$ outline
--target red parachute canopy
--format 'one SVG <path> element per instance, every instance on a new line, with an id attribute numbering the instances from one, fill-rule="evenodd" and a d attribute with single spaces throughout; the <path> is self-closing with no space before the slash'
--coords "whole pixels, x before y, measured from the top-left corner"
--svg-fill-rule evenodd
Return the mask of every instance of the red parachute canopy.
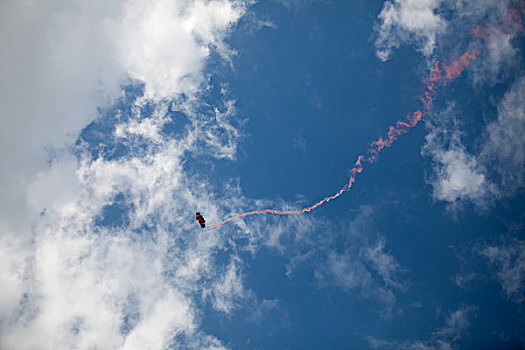
<path id="1" fill-rule="evenodd" d="M 199 213 L 201 212 L 196 212 L 196 219 L 199 223 L 201 227 L 201 228 L 205 228 L 205 221 L 204 217 Z"/>

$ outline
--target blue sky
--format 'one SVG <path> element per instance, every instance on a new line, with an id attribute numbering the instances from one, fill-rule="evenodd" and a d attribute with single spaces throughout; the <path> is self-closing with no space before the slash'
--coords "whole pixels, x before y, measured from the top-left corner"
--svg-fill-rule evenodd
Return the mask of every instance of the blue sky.
<path id="1" fill-rule="evenodd" d="M 0 262 L 0 347 L 18 349 L 92 348 L 153 349 L 410 349 L 525 348 L 525 255 L 524 220 L 525 116 L 522 18 L 525 4 L 518 1 L 387 0 L 383 1 L 148 1 L 134 0 L 118 2 L 41 3 L 7 1 L 0 5 L 2 54 L 2 159 Z M 211 231 L 201 230 L 194 215 L 199 210 L 210 226 L 232 216 L 257 209 L 299 210 L 337 192 L 348 180 L 358 156 L 367 152 L 373 141 L 386 136 L 389 126 L 423 108 L 420 99 L 436 60 L 443 70 L 467 51 L 476 55 L 458 77 L 439 84 L 435 101 L 422 121 L 367 165 L 349 192 L 303 216 L 254 215 L 229 222 Z"/>

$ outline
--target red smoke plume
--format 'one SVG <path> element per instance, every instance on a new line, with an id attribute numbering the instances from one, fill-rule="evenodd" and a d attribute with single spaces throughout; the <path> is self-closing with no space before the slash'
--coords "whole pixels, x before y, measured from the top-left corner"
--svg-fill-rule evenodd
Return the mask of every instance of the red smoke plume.
<path id="1" fill-rule="evenodd" d="M 487 41 L 492 42 L 498 39 L 503 39 L 514 36 L 517 32 L 523 30 L 523 15 L 525 12 L 525 1 L 522 0 L 519 5 L 512 9 L 508 10 L 504 17 L 503 16 L 502 22 L 499 26 L 493 27 L 485 28 L 479 25 L 474 26 L 472 31 L 472 35 L 477 38 L 480 38 Z"/>
<path id="2" fill-rule="evenodd" d="M 456 60 L 444 66 L 440 61 L 436 61 L 432 69 L 428 78 L 424 80 L 425 85 L 425 90 L 421 98 L 423 106 L 422 110 L 417 110 L 403 120 L 399 121 L 394 125 L 389 127 L 386 137 L 372 142 L 366 155 L 359 155 L 354 167 L 350 171 L 351 175 L 348 181 L 339 191 L 332 195 L 328 196 L 314 204 L 301 210 L 291 211 L 283 211 L 268 209 L 247 212 L 228 218 L 223 221 L 208 228 L 207 230 L 212 230 L 230 221 L 247 216 L 262 214 L 287 215 L 300 215 L 309 212 L 326 203 L 342 195 L 344 192 L 349 190 L 356 181 L 356 176 L 363 171 L 363 162 L 371 163 L 375 161 L 377 155 L 383 148 L 391 146 L 397 139 L 401 135 L 406 133 L 420 122 L 424 115 L 428 114 L 437 95 L 437 88 L 460 76 L 463 71 L 468 67 L 471 61 L 476 59 L 478 54 L 475 50 L 469 50 L 462 55 Z M 521 14 L 525 12 L 525 1 L 522 1 L 518 8 L 510 10 L 503 20 L 503 24 L 495 30 L 500 35 L 512 35 L 523 28 L 522 18 Z M 488 30 L 476 25 L 473 30 L 473 36 L 485 39 L 493 34 Z"/>
<path id="3" fill-rule="evenodd" d="M 219 223 L 209 227 L 208 230 L 212 230 L 230 221 L 247 216 L 261 214 L 288 215 L 300 215 L 309 212 L 326 203 L 342 195 L 345 191 L 349 190 L 356 180 L 356 176 L 363 171 L 363 163 L 366 162 L 370 163 L 374 161 L 377 155 L 383 148 L 391 146 L 397 139 L 401 135 L 405 134 L 422 120 L 423 115 L 428 114 L 436 96 L 438 84 L 442 84 L 459 76 L 464 69 L 466 69 L 470 61 L 476 58 L 475 52 L 465 52 L 459 59 L 441 67 L 439 61 L 435 62 L 434 66 L 429 77 L 425 80 L 426 86 L 426 90 L 421 98 L 423 105 L 423 110 L 417 110 L 403 120 L 399 121 L 394 125 L 389 127 L 386 138 L 381 138 L 371 143 L 368 153 L 365 155 L 359 155 L 354 167 L 351 170 L 351 175 L 348 182 L 337 192 L 308 207 L 295 211 L 282 211 L 269 209 L 246 212 L 229 218 Z M 442 73 L 443 69 L 446 73 L 443 77 Z"/>

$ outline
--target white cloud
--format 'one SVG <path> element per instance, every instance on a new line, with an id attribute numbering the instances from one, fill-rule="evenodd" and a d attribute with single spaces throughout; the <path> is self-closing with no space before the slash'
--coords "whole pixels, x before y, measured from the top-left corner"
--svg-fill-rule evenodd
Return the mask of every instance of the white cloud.
<path id="1" fill-rule="evenodd" d="M 394 287 L 398 289 L 403 289 L 404 287 L 403 283 L 397 279 L 397 275 L 404 271 L 399 264 L 391 254 L 384 252 L 385 244 L 384 240 L 378 240 L 374 247 L 365 248 L 362 253 L 366 259 L 370 262 L 372 266 L 381 277 L 386 285 L 390 287 Z"/>
<path id="2" fill-rule="evenodd" d="M 2 127 L 0 133 L 0 159 L 3 169 L 0 182 L 2 220 L 8 225 L 17 227 L 29 213 L 23 197 L 25 187 L 31 180 L 31 176 L 45 160 L 45 147 L 57 148 L 74 141 L 77 131 L 96 116 L 96 106 L 119 94 L 118 86 L 122 72 L 116 62 L 112 61 L 112 48 L 102 24 L 118 10 L 114 4 L 93 3 L 89 11 L 82 11 L 86 7 L 79 3 L 58 2 L 3 1 L 0 5 L 0 39 L 3 49 L 0 55 L 0 65 L 2 73 L 0 88 L 0 101 L 3 107 L 1 114 Z"/>
<path id="3" fill-rule="evenodd" d="M 509 66 L 519 65 L 519 49 L 513 46 L 512 41 L 519 29 L 519 21 L 512 17 L 511 9 L 516 8 L 516 2 L 505 0 L 497 1 L 481 0 L 386 0 L 378 17 L 379 23 L 376 27 L 377 37 L 375 43 L 377 56 L 384 61 L 389 59 L 393 51 L 402 45 L 411 45 L 415 47 L 427 58 L 431 57 L 436 47 L 444 47 L 449 53 L 458 50 L 465 51 L 464 42 L 469 42 L 470 48 L 475 49 L 483 55 L 483 59 L 478 61 L 474 70 L 473 79 L 478 83 L 488 80 L 493 83 L 501 80 L 501 74 L 509 71 Z"/>
<path id="4" fill-rule="evenodd" d="M 405 293 L 409 286 L 402 275 L 407 272 L 397 261 L 394 256 L 386 251 L 386 244 L 384 238 L 374 239 L 369 237 L 370 218 L 373 212 L 372 208 L 368 206 L 362 206 L 359 210 L 355 218 L 343 226 L 336 227 L 326 222 L 312 222 L 300 232 L 306 232 L 309 239 L 298 236 L 293 245 L 297 250 L 287 249 L 290 260 L 286 267 L 286 274 L 288 278 L 294 278 L 294 271 L 305 266 L 312 269 L 317 283 L 326 288 L 337 287 L 350 294 L 377 304 L 379 317 L 388 319 L 399 313 L 400 309 L 397 305 L 396 293 Z"/>
<path id="5" fill-rule="evenodd" d="M 423 338 L 403 340 L 396 339 L 388 340 L 378 338 L 371 336 L 365 338 L 372 349 L 398 349 L 421 350 L 439 349 L 444 350 L 448 350 L 456 348 L 457 341 L 466 336 L 470 327 L 471 320 L 476 314 L 478 307 L 473 305 L 468 305 L 449 312 L 444 321 L 444 325 L 438 328 L 433 330 L 427 338 Z"/>
<path id="6" fill-rule="evenodd" d="M 40 172 L 30 187 L 27 200 L 43 215 L 34 223 L 33 242 L 25 253 L 4 235 L 1 247 L 8 255 L 2 257 L 3 282 L 9 283 L 1 303 L 3 319 L 1 324 L 2 346 L 25 348 L 40 346 L 45 348 L 70 347 L 86 348 L 110 346 L 114 348 L 165 348 L 179 335 L 201 343 L 207 336 L 197 331 L 198 325 L 192 299 L 195 294 L 206 292 L 206 285 L 214 285 L 216 305 L 226 311 L 232 310 L 234 301 L 243 296 L 242 280 L 235 264 L 229 266 L 226 274 L 221 278 L 221 268 L 212 262 L 217 248 L 227 241 L 217 231 L 196 233 L 188 226 L 195 223 L 183 215 L 190 208 L 203 207 L 209 220 L 218 221 L 217 206 L 205 198 L 210 188 L 187 185 L 191 181 L 182 169 L 182 158 L 185 152 L 195 150 L 199 131 L 190 129 L 181 139 L 171 140 L 156 134 L 148 138 L 148 142 L 158 145 L 136 155 L 113 160 L 101 158 L 91 160 L 87 154 L 80 163 L 57 160 L 48 170 Z M 96 219 L 119 193 L 124 194 L 129 222 L 123 226 L 105 227 L 96 223 Z M 141 124 L 155 126 L 144 130 L 158 130 L 164 119 L 153 113 L 150 121 Z M 139 124 L 132 118 L 120 137 Z M 211 345 L 223 346 L 216 339 Z M 59 187 L 70 182 L 75 185 Z"/>
<path id="7" fill-rule="evenodd" d="M 227 314 L 231 314 L 232 310 L 236 307 L 237 300 L 245 297 L 246 292 L 244 289 L 242 282 L 242 278 L 238 267 L 239 261 L 232 260 L 220 279 L 216 281 L 212 287 L 213 301 L 214 308 Z"/>
<path id="8" fill-rule="evenodd" d="M 438 126 L 428 123 L 430 130 L 426 137 L 426 143 L 423 148 L 423 155 L 431 155 L 433 162 L 433 169 L 429 181 L 433 188 L 435 199 L 445 201 L 454 206 L 456 202 L 467 199 L 482 204 L 487 197 L 493 190 L 493 186 L 486 178 L 483 167 L 479 165 L 477 158 L 468 152 L 461 142 L 461 136 L 457 125 L 451 125 L 445 121 L 449 120 L 452 113 L 452 109 L 448 109 L 435 119 L 441 124 Z"/>
<path id="9" fill-rule="evenodd" d="M 58 162 L 52 163 L 49 168 L 40 170 L 33 178 L 31 182 L 27 187 L 27 202 L 35 212 L 40 212 L 48 206 L 64 210 L 71 202 L 75 200 L 81 188 L 77 175 L 78 161 L 70 155 L 66 155 Z"/>
<path id="10" fill-rule="evenodd" d="M 440 336 L 448 339 L 452 341 L 455 341 L 463 337 L 470 327 L 472 317 L 477 311 L 479 307 L 471 305 L 469 306 L 464 306 L 454 311 L 450 312 L 445 321 L 445 325 L 438 330 L 436 334 Z"/>
<path id="11" fill-rule="evenodd" d="M 317 4 L 319 3 L 328 4 L 332 2 L 332 0 L 272 0 L 274 1 L 281 4 L 287 8 L 289 10 L 302 10 L 303 8 L 308 6 L 312 4 L 312 3 Z"/>
<path id="12" fill-rule="evenodd" d="M 525 75 L 521 75 L 511 86 L 498 106 L 498 114 L 497 119 L 486 126 L 485 141 L 481 154 L 481 158 L 498 176 L 498 182 L 500 189 L 500 194 L 505 196 L 514 193 L 517 189 L 522 188 L 525 184 L 525 139 L 523 136 L 525 133 L 525 102 L 523 98 L 525 95 Z"/>
<path id="13" fill-rule="evenodd" d="M 519 77 L 499 102 L 491 95 L 488 100 L 496 100 L 498 105 L 498 116 L 485 112 L 484 118 L 496 120 L 485 125 L 485 131 L 466 147 L 462 140 L 461 125 L 453 125 L 449 120 L 454 119 L 454 124 L 461 124 L 462 120 L 450 117 L 454 110 L 449 109 L 439 114 L 437 118 L 431 115 L 427 119 L 429 130 L 422 154 L 432 156 L 433 166 L 428 182 L 433 186 L 434 198 L 448 203 L 450 209 L 465 200 L 472 201 L 483 208 L 494 199 L 512 195 L 524 185 L 525 161 L 524 144 L 522 135 L 525 130 L 525 106 L 521 97 L 525 92 L 525 78 Z M 441 45 L 447 52 L 463 52 L 468 48 L 476 51 L 477 61 L 469 67 L 469 76 L 475 88 L 490 92 L 486 85 L 492 86 L 514 80 L 521 63 L 515 37 L 521 30 L 523 15 L 516 2 L 504 0 L 500 1 L 480 0 L 404 1 L 393 0 L 386 2 L 380 16 L 383 20 L 376 43 L 379 57 L 387 60 L 392 49 L 407 41 L 425 42 L 431 46 L 433 35 L 443 33 Z M 410 7 L 425 11 L 428 16 L 435 16 L 427 28 L 423 23 L 419 26 L 402 16 L 403 9 L 424 21 L 425 15 L 417 16 L 417 11 L 407 11 Z M 446 31 L 442 19 L 434 12 L 440 9 L 447 14 Z M 423 28 L 432 29 L 429 36 L 414 34 Z M 470 115 L 470 111 L 464 111 L 463 115 Z"/>
<path id="14" fill-rule="evenodd" d="M 213 123 L 211 123 L 205 131 L 202 136 L 206 142 L 206 146 L 214 151 L 214 157 L 221 158 L 233 159 L 237 150 L 237 142 L 240 136 L 238 130 L 230 124 L 230 117 L 235 114 L 235 100 L 228 100 L 225 104 L 225 111 L 222 111 L 217 108 L 214 109 L 214 118 Z"/>
<path id="15" fill-rule="evenodd" d="M 372 278 L 370 273 L 362 263 L 358 261 L 352 261 L 349 256 L 336 254 L 332 252 L 328 258 L 327 265 L 332 276 L 337 285 L 347 291 L 365 286 L 372 282 Z"/>
<path id="16" fill-rule="evenodd" d="M 500 198 L 514 195 L 521 188 L 525 185 L 525 144 L 523 136 L 525 132 L 525 103 L 522 97 L 525 93 L 525 76 L 521 76 L 510 87 L 498 105 L 497 119 L 487 124 L 484 131 L 480 137 L 481 150 L 476 153 L 468 151 L 461 141 L 461 132 L 453 116 L 454 123 L 450 123 L 453 108 L 448 109 L 427 123 L 430 131 L 426 137 L 426 143 L 423 148 L 422 154 L 431 156 L 433 161 L 433 170 L 428 180 L 433 187 L 435 199 L 445 201 L 453 206 L 464 200 L 469 200 L 483 207 L 494 198 Z"/>
<path id="17" fill-rule="evenodd" d="M 193 317 L 190 310 L 189 302 L 179 295 L 175 295 L 171 290 L 163 295 L 161 299 L 155 303 L 154 307 L 146 313 L 143 313 L 143 318 L 126 339 L 123 348 L 128 349 L 137 349 L 152 348 L 161 349 L 166 348 L 171 341 L 171 337 L 182 331 L 193 329 Z"/>
<path id="18" fill-rule="evenodd" d="M 26 308 L 18 311 L 21 315 L 14 314 L 8 324 L 3 324 L 2 347 L 11 348 L 113 347 L 144 348 L 137 344 L 150 344 L 146 347 L 161 348 L 164 340 L 173 329 L 191 329 L 193 320 L 190 313 L 189 304 L 185 297 L 171 288 L 162 277 L 162 257 L 166 248 L 165 243 L 156 245 L 130 241 L 125 235 L 111 236 L 107 234 L 85 236 L 73 230 L 71 221 L 65 220 L 66 228 L 53 220 L 52 226 L 40 228 L 32 259 L 31 274 L 24 276 L 29 287 L 25 292 L 30 301 Z M 126 337 L 120 332 L 130 299 L 133 299 L 133 307 L 138 316 L 135 325 Z M 28 319 L 21 320 L 21 316 Z"/>
<path id="19" fill-rule="evenodd" d="M 512 40 L 518 31 L 519 22 L 512 18 L 510 11 L 516 6 L 516 2 L 505 0 L 498 1 L 484 0 L 464 0 L 460 1 L 450 0 L 443 1 L 451 11 L 453 15 L 449 22 L 450 26 L 453 44 L 457 46 L 458 36 L 464 37 L 471 42 L 471 47 L 477 49 L 482 55 L 482 59 L 478 60 L 472 70 L 471 76 L 477 84 L 488 82 L 492 84 L 503 81 L 503 77 L 509 72 L 511 67 L 520 64 L 519 54 L 520 50 L 512 45 Z"/>
<path id="20" fill-rule="evenodd" d="M 520 30 L 521 19 L 517 19 L 516 3 L 511 1 L 469 0 L 460 1 L 416 0 L 390 0 L 385 3 L 379 16 L 378 37 L 376 41 L 377 56 L 386 61 L 394 49 L 405 43 L 415 43 L 426 56 L 430 56 L 440 33 L 445 40 L 444 47 L 449 43 L 458 50 L 466 49 L 458 46 L 464 39 L 470 42 L 469 46 L 477 51 L 478 59 L 471 69 L 473 85 L 500 83 L 518 69 L 520 64 L 519 51 L 512 40 Z M 525 146 L 522 135 L 525 131 L 525 106 L 521 97 L 525 94 L 525 80 L 522 76 L 514 83 L 498 106 L 497 120 L 486 125 L 486 130 L 477 143 L 482 145 L 481 150 L 468 150 L 461 141 L 461 132 L 458 127 L 449 125 L 450 117 L 443 118 L 443 114 L 452 114 L 451 109 L 439 114 L 445 122 L 433 121 L 422 153 L 432 157 L 433 169 L 428 180 L 433 187 L 434 198 L 449 203 L 449 208 L 456 207 L 461 201 L 470 200 L 483 207 L 494 198 L 512 195 L 525 184 Z M 440 8 L 447 11 L 447 22 L 438 13 Z"/>
<path id="21" fill-rule="evenodd" d="M 473 73 L 474 83 L 482 83 L 488 79 L 491 83 L 496 83 L 500 81 L 502 77 L 501 73 L 507 71 L 511 67 L 519 63 L 519 49 L 513 46 L 512 42 L 513 36 L 509 36 L 505 35 L 501 36 L 498 35 L 490 38 L 487 44 L 487 49 L 488 53 L 487 57 L 479 62 Z"/>
<path id="22" fill-rule="evenodd" d="M 19 302 L 24 290 L 24 271 L 27 263 L 26 258 L 30 252 L 24 244 L 14 237 L 8 237 L 12 239 L 6 239 L 5 235 L 0 237 L 0 281 L 3 287 L 0 293 L 0 314 L 2 318 L 11 313 L 13 309 Z M 8 230 L 4 227 L 0 227 L 4 233 Z"/>
<path id="23" fill-rule="evenodd" d="M 440 4 L 440 0 L 394 0 L 392 1 L 386 1 L 379 16 L 380 24 L 377 29 L 378 33 L 378 37 L 375 43 L 376 47 L 376 54 L 380 59 L 384 61 L 388 60 L 393 50 L 397 48 L 402 44 L 413 40 L 417 43 L 418 49 L 426 56 L 430 56 L 433 52 L 436 42 L 436 38 L 446 28 L 446 22 L 436 11 Z"/>
<path id="24" fill-rule="evenodd" d="M 486 258 L 495 270 L 495 278 L 500 284 L 507 297 L 517 303 L 522 303 L 525 299 L 525 242 L 515 239 L 513 239 L 501 245 L 487 245 L 477 250 L 478 254 Z"/>
<path id="25" fill-rule="evenodd" d="M 174 96 L 180 93 L 191 94 L 195 93 L 203 82 L 202 69 L 206 59 L 210 53 L 210 46 L 214 47 L 227 58 L 230 53 L 223 40 L 232 24 L 236 22 L 243 12 L 242 2 L 224 0 L 212 1 L 197 0 L 193 2 L 160 0 L 153 2 L 141 0 L 131 2 L 124 10 L 122 23 L 117 23 L 116 33 L 119 47 L 119 58 L 130 77 L 146 83 L 146 97 L 160 99 Z"/>
<path id="26" fill-rule="evenodd" d="M 396 306 L 397 298 L 393 291 L 391 283 L 384 280 L 378 281 L 373 275 L 376 265 L 370 268 L 362 261 L 369 259 L 355 256 L 353 251 L 347 251 L 341 254 L 332 251 L 329 254 L 325 264 L 318 267 L 314 272 L 316 279 L 321 283 L 327 285 L 333 284 L 348 293 L 355 294 L 360 298 L 372 300 L 380 306 L 378 313 L 380 317 L 389 319 L 400 309 Z M 394 290 L 399 291 L 397 282 Z M 393 261 L 398 267 L 397 262 Z M 364 248 L 368 250 L 371 248 Z"/>
<path id="27" fill-rule="evenodd" d="M 223 41 L 229 30 L 244 12 L 244 3 L 240 1 L 174 1 L 160 0 L 152 1 L 132 0 L 124 2 L 116 1 L 89 1 L 71 2 L 60 0 L 41 2 L 23 1 L 3 1 L 0 5 L 0 40 L 3 49 L 0 54 L 1 79 L 0 94 L 2 128 L 0 132 L 0 161 L 4 170 L 0 176 L 1 209 L 4 225 L 15 228 L 32 213 L 24 200 L 24 191 L 36 171 L 43 165 L 49 149 L 59 149 L 74 142 L 79 130 L 97 116 L 97 107 L 107 104 L 120 95 L 120 84 L 139 79 L 145 84 L 146 96 L 157 100 L 173 98 L 182 93 L 191 98 L 205 82 L 202 71 L 211 49 L 215 48 L 226 58 L 231 53 Z"/>
<path id="28" fill-rule="evenodd" d="M 437 199 L 447 201 L 453 203 L 457 200 L 465 198 L 474 199 L 482 198 L 486 192 L 486 183 L 485 176 L 479 171 L 475 157 L 469 154 L 458 144 L 451 149 L 435 154 L 435 159 L 439 163 L 437 171 L 438 180 L 434 184 L 434 194 Z"/>
<path id="29" fill-rule="evenodd" d="M 200 178 L 200 185 L 183 170 L 183 156 L 189 152 L 205 153 L 212 157 L 234 158 L 239 132 L 231 123 L 234 110 L 233 101 L 226 102 L 225 112 L 194 114 L 201 104 L 196 95 L 206 82 L 202 71 L 211 50 L 217 50 L 225 59 L 232 53 L 222 41 L 243 13 L 244 3 L 233 1 L 137 1 L 123 2 L 53 2 L 5 1 L 0 4 L 0 26 L 2 81 L 0 98 L 3 105 L 0 160 L 2 164 L 0 230 L 0 276 L 3 287 L 0 296 L 0 348 L 93 348 L 162 349 L 182 341 L 202 348 L 217 349 L 225 348 L 218 339 L 200 332 L 193 298 L 220 278 L 220 268 L 213 263 L 213 254 L 226 240 L 216 232 L 195 231 L 187 215 L 188 208 L 202 207 L 211 222 L 219 219 L 219 209 L 213 201 L 213 190 Z M 107 143 L 113 138 L 123 145 L 138 144 L 125 157 L 92 159 L 87 151 L 76 158 L 68 152 L 80 130 L 97 116 L 97 107 L 111 105 L 120 94 L 120 84 L 138 80 L 144 84 L 145 97 L 137 99 L 128 121 L 119 123 L 105 135 Z M 162 127 L 169 119 L 168 106 L 188 114 L 191 123 L 176 140 L 161 134 Z M 99 223 L 106 209 L 117 204 L 116 195 L 122 196 L 124 224 L 109 227 Z M 242 288 L 240 275 L 232 274 L 226 281 L 237 288 L 221 289 L 224 300 Z M 217 132 L 206 136 L 196 118 Z M 154 111 L 150 116 L 140 114 L 147 102 Z M 220 203 L 229 202 L 230 198 L 221 198 Z"/>

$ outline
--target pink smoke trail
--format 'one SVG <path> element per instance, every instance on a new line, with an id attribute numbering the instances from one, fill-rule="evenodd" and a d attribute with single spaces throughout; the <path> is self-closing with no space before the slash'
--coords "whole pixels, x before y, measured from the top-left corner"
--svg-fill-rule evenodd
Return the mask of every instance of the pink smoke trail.
<path id="1" fill-rule="evenodd" d="M 417 110 L 403 120 L 398 122 L 394 125 L 389 127 L 386 138 L 381 138 L 372 142 L 368 151 L 367 155 L 359 155 L 354 167 L 351 170 L 351 175 L 348 181 L 339 191 L 332 195 L 324 198 L 311 206 L 295 211 L 282 211 L 269 209 L 247 212 L 228 218 L 210 227 L 206 230 L 212 230 L 230 221 L 252 215 L 266 214 L 283 215 L 302 215 L 313 210 L 322 205 L 342 195 L 344 192 L 349 190 L 356 181 L 356 176 L 363 171 L 363 162 L 371 163 L 375 161 L 377 155 L 383 148 L 391 146 L 397 139 L 401 135 L 405 134 L 422 120 L 423 116 L 428 114 L 437 95 L 437 88 L 442 85 L 460 76 L 463 71 L 468 67 L 471 61 L 476 59 L 478 54 L 474 49 L 466 52 L 456 60 L 447 65 L 443 65 L 438 61 L 436 61 L 429 77 L 424 80 L 426 88 L 421 98 L 423 106 L 423 110 Z M 487 29 L 480 26 L 475 26 L 472 31 L 473 36 L 479 38 L 492 41 L 496 37 L 508 37 L 523 29 L 523 13 L 525 13 L 525 0 L 521 0 L 518 6 L 509 10 L 504 17 L 501 25 L 495 28 Z"/>
<path id="2" fill-rule="evenodd" d="M 215 229 L 230 221 L 248 216 L 264 214 L 283 215 L 302 215 L 313 210 L 326 203 L 340 196 L 346 191 L 350 190 L 352 186 L 356 181 L 356 176 L 363 171 L 363 162 L 371 163 L 375 161 L 377 155 L 383 148 L 391 146 L 397 139 L 401 135 L 405 134 L 422 120 L 423 116 L 429 113 L 437 94 L 438 84 L 443 84 L 456 78 L 467 68 L 470 62 L 476 58 L 476 51 L 467 51 L 456 60 L 447 65 L 440 66 L 440 62 L 436 61 L 429 77 L 423 81 L 426 83 L 426 89 L 421 99 L 423 106 L 423 111 L 417 110 L 403 120 L 399 121 L 394 125 L 390 126 L 385 139 L 381 138 L 372 142 L 366 155 L 359 155 L 354 167 L 351 170 L 351 175 L 347 183 L 338 191 L 334 194 L 326 197 L 314 204 L 300 210 L 286 211 L 268 209 L 245 212 L 229 218 L 209 227 L 207 231 Z M 441 74 L 444 69 L 445 75 Z"/>

